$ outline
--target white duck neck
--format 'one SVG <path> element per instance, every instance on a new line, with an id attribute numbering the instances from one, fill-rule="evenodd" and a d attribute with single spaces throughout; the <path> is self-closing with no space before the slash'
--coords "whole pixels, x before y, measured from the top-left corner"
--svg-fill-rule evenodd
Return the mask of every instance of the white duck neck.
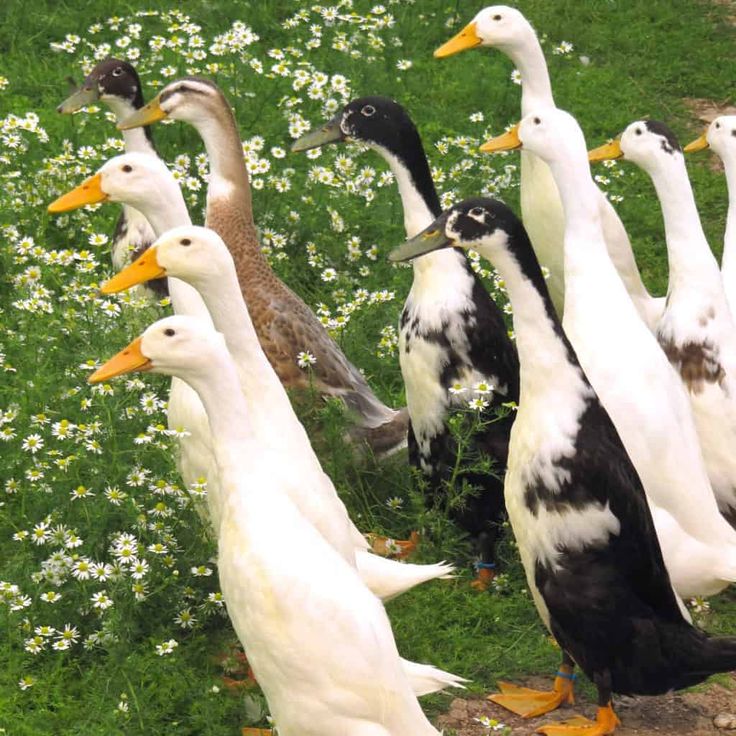
<path id="1" fill-rule="evenodd" d="M 226 492 L 248 485 L 236 482 L 243 475 L 238 471 L 242 468 L 245 453 L 253 446 L 255 436 L 250 421 L 247 405 L 241 389 L 235 364 L 229 356 L 222 355 L 217 361 L 216 369 L 208 371 L 206 375 L 189 375 L 184 379 L 198 394 L 206 412 L 212 437 L 212 445 L 220 476 L 222 490 Z M 221 505 L 227 500 L 224 496 L 221 500 Z"/>
<path id="2" fill-rule="evenodd" d="M 527 237 L 525 252 L 528 257 L 522 266 L 516 255 L 506 247 L 479 245 L 476 249 L 495 266 L 504 281 L 513 310 L 513 321 L 520 366 L 520 406 L 526 396 L 539 396 L 540 392 L 553 391 L 559 382 L 567 380 L 565 371 L 560 368 L 566 365 L 573 369 L 575 360 L 573 351 L 560 325 L 540 268 Z"/>
<path id="3" fill-rule="evenodd" d="M 237 366 L 241 381 L 241 389 L 245 396 L 249 413 L 255 425 L 264 422 L 264 432 L 272 432 L 273 426 L 278 426 L 285 431 L 289 425 L 304 431 L 293 410 L 288 395 L 265 354 L 261 346 L 238 283 L 235 267 L 232 261 L 228 259 L 227 271 L 219 273 L 216 278 L 202 280 L 197 285 L 198 290 L 204 300 L 216 330 L 224 335 L 229 350 Z"/>
<path id="4" fill-rule="evenodd" d="M 152 191 L 156 190 L 157 196 L 146 200 L 140 210 L 149 222 L 158 238 L 167 231 L 178 226 L 191 225 L 191 220 L 180 189 L 172 178 L 169 183 L 161 180 L 155 182 Z M 212 321 L 202 298 L 194 288 L 182 280 L 168 277 L 169 294 L 173 309 L 176 314 L 198 317 L 212 325 Z"/>
<path id="5" fill-rule="evenodd" d="M 669 267 L 669 291 L 693 283 L 693 275 L 698 277 L 697 283 L 703 285 L 702 278 L 710 279 L 711 283 L 721 281 L 717 263 L 711 251 L 701 225 L 694 197 L 687 173 L 683 156 L 679 151 L 658 157 L 655 165 L 646 168 L 654 184 L 661 206 L 665 229 Z"/>
<path id="6" fill-rule="evenodd" d="M 555 106 L 549 73 L 542 47 L 534 30 L 530 26 L 523 42 L 512 48 L 504 49 L 521 74 L 522 93 L 521 98 L 521 109 L 522 117 L 542 108 Z"/>
<path id="7" fill-rule="evenodd" d="M 736 310 L 736 153 L 728 152 L 722 157 L 723 159 L 728 190 L 728 198 L 729 202 L 724 241 L 722 261 L 722 271 L 724 282 L 731 305 L 732 311 Z"/>
<path id="8" fill-rule="evenodd" d="M 126 153 L 143 153 L 153 155 L 157 155 L 154 147 L 146 132 L 146 127 L 139 127 L 122 131 Z M 115 96 L 111 96 L 104 100 L 116 117 L 117 122 L 121 122 L 136 112 L 136 107 L 129 101 Z"/>
<path id="9" fill-rule="evenodd" d="M 424 172 L 427 185 L 432 187 L 432 193 L 420 191 L 410 170 L 400 158 L 381 146 L 374 147 L 388 163 L 396 180 L 403 208 L 404 222 L 407 238 L 412 238 L 431 224 L 441 211 L 439 203 L 434 208 L 429 198 L 432 194 L 437 199 L 428 164 L 426 173 Z M 422 284 L 426 281 L 427 288 L 433 288 L 434 278 L 440 269 L 445 277 L 448 270 L 454 270 L 459 267 L 466 271 L 466 257 L 455 249 L 441 249 L 412 260 L 415 282 L 423 288 Z"/>

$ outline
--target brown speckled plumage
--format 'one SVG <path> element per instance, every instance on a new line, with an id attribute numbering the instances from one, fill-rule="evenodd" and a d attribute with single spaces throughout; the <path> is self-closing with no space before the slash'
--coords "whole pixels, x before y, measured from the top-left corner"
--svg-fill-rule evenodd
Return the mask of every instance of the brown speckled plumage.
<path id="1" fill-rule="evenodd" d="M 702 392 L 706 383 L 722 383 L 725 377 L 725 372 L 719 360 L 718 350 L 716 346 L 707 341 L 699 342 L 689 342 L 679 345 L 674 342 L 660 339 L 660 345 L 671 363 L 679 373 L 683 381 L 690 392 L 697 394 Z"/>
<path id="2" fill-rule="evenodd" d="M 230 107 L 221 92 L 208 83 L 218 93 L 216 103 L 211 95 L 202 102 L 217 122 L 219 146 L 228 148 L 228 155 L 224 163 L 220 162 L 220 177 L 232 186 L 224 191 L 208 191 L 206 224 L 222 237 L 234 258 L 239 282 L 262 347 L 283 384 L 289 388 L 308 388 L 311 384 L 324 395 L 339 396 L 351 412 L 357 414 L 355 436 L 364 439 L 377 454 L 388 451 L 406 442 L 408 415 L 406 409 L 397 411 L 386 406 L 375 396 L 362 375 L 349 361 L 310 308 L 276 276 L 260 250 L 252 210 L 250 186 L 236 123 Z M 310 351 L 317 360 L 310 373 L 297 366 L 297 355 L 302 351 Z"/>

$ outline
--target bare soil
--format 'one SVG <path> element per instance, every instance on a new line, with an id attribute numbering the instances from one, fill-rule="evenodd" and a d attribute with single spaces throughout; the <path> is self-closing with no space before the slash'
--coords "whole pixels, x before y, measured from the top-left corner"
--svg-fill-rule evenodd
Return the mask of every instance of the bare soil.
<path id="1" fill-rule="evenodd" d="M 616 697 L 614 707 L 622 723 L 616 730 L 616 736 L 704 736 L 736 734 L 736 674 L 732 674 L 728 688 L 718 684 L 714 684 L 699 692 L 676 693 L 654 697 Z M 583 715 L 591 719 L 595 718 L 596 705 L 587 699 L 579 698 L 574 707 L 564 707 L 546 716 L 525 720 L 484 699 L 470 699 L 456 698 L 451 704 L 448 712 L 438 718 L 436 725 L 447 733 L 451 728 L 459 736 L 488 736 L 489 731 L 476 720 L 484 716 L 494 719 L 510 727 L 513 736 L 528 736 L 544 723 L 563 720 L 574 715 Z M 517 684 L 545 690 L 551 688 L 551 680 L 539 677 L 533 677 Z M 732 721 L 733 729 L 716 728 L 714 718 L 725 713 L 733 715 Z"/>

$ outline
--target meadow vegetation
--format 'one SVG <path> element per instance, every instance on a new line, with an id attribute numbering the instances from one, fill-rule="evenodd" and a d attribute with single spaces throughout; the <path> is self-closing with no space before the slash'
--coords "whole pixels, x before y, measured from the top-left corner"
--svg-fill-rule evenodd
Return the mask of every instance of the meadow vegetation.
<path id="1" fill-rule="evenodd" d="M 361 94 L 389 94 L 408 108 L 424 139 L 444 205 L 476 193 L 494 194 L 517 207 L 519 161 L 515 155 L 492 157 L 477 153 L 478 144 L 519 117 L 519 90 L 511 63 L 497 51 L 474 51 L 440 62 L 431 53 L 482 6 L 458 0 L 339 0 L 326 7 L 301 2 L 196 0 L 181 5 L 153 0 L 100 0 L 96 3 L 6 0 L 0 7 L 0 580 L 0 734 L 235 734 L 242 725 L 266 724 L 265 704 L 256 687 L 226 688 L 221 675 L 245 678 L 233 649 L 234 639 L 218 588 L 213 546 L 194 508 L 207 488 L 182 488 L 173 460 L 175 441 L 164 419 L 168 381 L 152 375 L 88 387 L 88 373 L 166 311 L 133 294 L 102 297 L 97 286 L 112 273 L 108 248 L 118 208 L 107 204 L 62 216 L 47 216 L 46 205 L 122 149 L 120 136 L 102 107 L 62 117 L 54 109 L 68 93 L 67 76 L 79 81 L 99 59 L 112 55 L 130 59 L 140 71 L 147 97 L 185 73 L 209 76 L 222 87 L 235 108 L 254 189 L 254 206 L 264 248 L 278 274 L 309 303 L 384 400 L 396 407 L 404 402 L 396 352 L 396 320 L 411 279 L 410 269 L 389 264 L 384 255 L 404 238 L 401 207 L 391 174 L 375 153 L 352 146 L 291 155 L 290 142 Z M 486 595 L 471 591 L 468 546 L 439 509 L 426 511 L 402 455 L 384 463 L 357 460 L 342 446 L 340 410 L 316 400 L 300 408 L 323 460 L 360 528 L 399 537 L 422 529 L 420 560 L 457 559 L 462 576 L 417 588 L 388 605 L 401 653 L 471 678 L 475 692 L 493 688 L 496 678 L 552 671 L 558 656 L 531 603 L 510 533 L 501 548 L 504 572 Z M 592 145 L 598 144 L 641 116 L 664 120 L 686 141 L 700 131 L 683 102 L 684 97 L 723 99 L 733 92 L 730 60 L 734 33 L 722 4 L 684 0 L 527 1 L 517 3 L 542 35 L 558 104 L 577 115 Z M 646 283 L 657 294 L 665 293 L 667 269 L 660 213 L 651 186 L 642 173 L 615 163 L 597 172 L 628 227 Z M 178 176 L 195 222 L 202 223 L 207 162 L 195 131 L 178 123 L 155 128 L 158 150 Z M 701 158 L 690 167 L 707 234 L 719 255 L 726 211 L 725 182 Z M 694 602 L 695 617 L 711 632 L 736 630 L 736 596 L 730 590 L 708 603 Z M 503 288 L 486 263 L 476 262 L 496 300 L 505 306 Z M 424 700 L 431 713 L 444 707 L 446 695 Z"/>

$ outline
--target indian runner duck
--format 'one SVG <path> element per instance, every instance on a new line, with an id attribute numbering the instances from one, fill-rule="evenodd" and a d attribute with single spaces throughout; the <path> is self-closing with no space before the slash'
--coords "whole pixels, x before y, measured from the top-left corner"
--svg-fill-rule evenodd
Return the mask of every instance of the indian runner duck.
<path id="1" fill-rule="evenodd" d="M 147 153 L 130 153 L 114 157 L 105 163 L 97 173 L 49 205 L 48 210 L 52 213 L 66 212 L 85 205 L 109 201 L 124 203 L 138 210 L 150 224 L 154 232 L 160 234 L 174 227 L 191 223 L 179 186 L 170 171 L 160 159 Z M 217 507 L 216 498 L 219 492 L 219 484 L 205 411 L 196 393 L 185 383 L 174 377 L 171 384 L 167 413 L 169 429 L 186 429 L 186 434 L 178 433 L 179 451 L 176 465 L 186 486 L 207 479 L 207 507 L 200 505 L 197 509 L 204 522 L 208 524 L 207 509 L 215 529 L 217 520 L 210 515 Z M 182 281 L 171 279 L 168 284 L 171 303 L 175 313 L 196 317 L 212 325 L 209 313 L 200 295 L 194 288 Z"/>
<path id="2" fill-rule="evenodd" d="M 217 330 L 223 334 L 237 366 L 251 421 L 265 447 L 276 447 L 291 457 L 292 464 L 299 467 L 305 482 L 300 492 L 291 500 L 350 564 L 356 564 L 364 580 L 380 598 L 387 600 L 418 584 L 434 578 L 448 576 L 453 570 L 452 566 L 442 563 L 431 565 L 404 564 L 371 554 L 364 536 L 355 527 L 329 476 L 323 471 L 305 430 L 295 414 L 284 388 L 261 347 L 238 284 L 234 262 L 224 242 L 212 229 L 193 226 L 173 228 L 160 237 L 145 254 L 102 286 L 103 293 L 114 293 L 163 275 L 183 280 L 193 286 L 203 298 Z M 213 515 L 220 520 L 220 509 Z"/>
<path id="3" fill-rule="evenodd" d="M 710 146 L 723 162 L 728 189 L 729 203 L 722 255 L 721 271 L 724 287 L 732 315 L 736 315 L 736 115 L 722 115 L 713 120 L 704 134 L 683 148 L 686 153 L 698 151 Z"/>
<path id="4" fill-rule="evenodd" d="M 194 126 L 202 138 L 209 158 L 210 168 L 207 196 L 206 224 L 217 232 L 227 244 L 235 259 L 239 282 L 260 341 L 272 365 L 287 389 L 316 389 L 324 395 L 339 397 L 357 419 L 356 437 L 367 442 L 375 454 L 387 453 L 405 445 L 409 414 L 403 409 L 397 411 L 383 404 L 373 392 L 359 370 L 352 365 L 309 307 L 275 275 L 261 252 L 253 217 L 250 184 L 237 126 L 233 113 L 224 95 L 214 83 L 200 78 L 186 78 L 169 84 L 146 106 L 119 125 L 122 130 L 149 124 L 167 117 L 187 122 Z M 317 359 L 309 374 L 297 365 L 297 354 L 309 350 Z"/>
<path id="5" fill-rule="evenodd" d="M 125 201 L 134 204 L 149 218 L 155 230 L 162 233 L 178 226 L 191 224 L 181 192 L 172 175 L 159 159 L 138 154 L 125 154 L 109 160 L 99 172 L 71 192 L 61 197 L 49 206 L 50 211 L 58 212 L 102 201 Z M 214 529 L 219 528 L 219 485 L 209 480 L 211 476 L 216 478 L 216 468 L 211 467 L 213 455 L 205 416 L 205 421 L 196 421 L 197 430 L 188 438 L 183 438 L 181 474 L 189 484 L 201 476 L 208 478 L 208 504 Z M 421 568 L 432 577 L 449 574 L 452 568 L 444 565 L 411 567 L 395 562 L 366 555 L 365 571 L 367 584 L 379 595 L 390 598 L 409 587 L 413 579 L 418 584 L 417 570 Z M 343 543 L 344 536 L 330 534 L 332 529 L 339 528 L 345 511 L 330 482 L 326 495 L 304 498 L 303 507 L 313 514 L 313 521 L 349 559 L 353 559 L 353 548 L 366 549 L 366 541 L 354 526 L 350 525 L 351 552 Z M 203 313 L 210 322 L 210 313 L 198 290 L 185 282 L 174 278 L 172 296 L 173 309 L 178 313 L 191 313 L 201 317 Z M 230 309 L 240 309 L 240 328 L 232 320 L 224 325 L 227 330 L 246 330 L 251 321 L 240 295 L 237 299 L 231 289 L 228 293 Z M 215 279 L 209 290 L 215 295 L 226 293 L 228 265 L 220 259 L 225 281 Z M 169 405 L 169 424 L 192 430 L 194 408 L 175 425 Z M 197 441 L 195 454 L 183 451 L 193 435 Z M 173 385 L 179 386 L 182 382 L 176 381 Z M 196 414 L 199 419 L 205 415 Z"/>
<path id="6" fill-rule="evenodd" d="M 598 205 L 598 191 L 591 176 L 583 134 L 573 116 L 556 108 L 545 108 L 526 117 L 522 123 L 507 134 L 482 146 L 486 150 L 509 150 L 523 145 L 549 164 L 560 193 L 566 217 L 565 247 L 566 303 L 563 326 L 588 377 L 609 414 L 640 477 L 650 503 L 669 573 L 680 596 L 714 595 L 736 579 L 736 533 L 720 514 L 709 480 L 689 400 L 679 378 L 649 328 L 641 321 L 606 251 Z"/>
<path id="7" fill-rule="evenodd" d="M 449 245 L 475 249 L 492 262 L 504 280 L 511 302 L 521 368 L 519 409 L 511 433 L 505 489 L 507 507 L 530 588 L 540 616 L 563 649 L 563 662 L 551 694 L 503 684 L 504 693 L 492 699 L 527 715 L 539 715 L 572 698 L 573 665 L 578 665 L 597 687 L 598 709 L 595 722 L 579 717 L 566 722 L 543 725 L 536 731 L 554 736 L 600 736 L 613 733 L 619 722 L 612 705 L 612 693 L 659 694 L 698 683 L 712 673 L 736 669 L 736 638 L 711 637 L 690 625 L 683 615 L 665 567 L 642 484 L 613 423 L 588 379 L 561 325 L 527 234 L 509 208 L 493 199 L 471 198 L 449 209 L 419 235 L 398 248 L 390 257 L 403 260 Z M 593 227 L 580 231 L 582 248 L 605 252 L 599 224 L 595 242 L 590 237 Z M 592 189 L 578 192 L 587 210 L 597 211 Z M 526 129 L 536 118 L 524 118 L 519 136 L 527 143 Z M 566 249 L 578 225 L 567 224 Z M 572 223 L 581 223 L 566 206 Z M 565 203 L 564 184 L 558 180 Z"/>
<path id="8" fill-rule="evenodd" d="M 504 515 L 503 482 L 513 411 L 499 417 L 496 413 L 504 402 L 518 402 L 518 358 L 501 312 L 460 250 L 441 250 L 413 260 L 413 281 L 399 322 L 399 359 L 405 387 L 410 421 L 408 438 L 410 463 L 424 474 L 428 482 L 426 502 L 434 506 L 453 475 L 477 489 L 462 507 L 449 507 L 449 516 L 472 537 L 479 558 L 474 588 L 485 589 L 493 577 L 496 566 L 495 544 Z M 353 141 L 367 144 L 387 161 L 396 180 L 402 202 L 407 237 L 413 237 L 442 212 L 419 132 L 405 109 L 391 98 L 371 96 L 352 100 L 326 124 L 296 141 L 291 150 L 302 151 L 332 142 Z M 489 405 L 482 415 L 489 424 L 473 438 L 475 449 L 488 454 L 494 460 L 493 474 L 462 471 L 457 475 L 457 447 L 447 422 L 455 408 L 467 405 L 468 396 L 480 382 L 492 388 Z"/>
<path id="9" fill-rule="evenodd" d="M 703 454 L 713 489 L 723 516 L 736 528 L 736 366 L 736 324 L 729 307 L 720 270 L 703 231 L 679 142 L 673 132 L 660 121 L 640 120 L 629 125 L 618 140 L 591 153 L 593 160 L 621 157 L 638 165 L 651 176 L 662 209 L 670 273 L 666 308 L 657 326 L 657 338 L 665 353 L 680 376 L 690 398 Z"/>
<path id="10" fill-rule="evenodd" d="M 58 113 L 71 114 L 98 101 L 105 103 L 114 114 L 119 123 L 145 104 L 140 79 L 134 67 L 126 61 L 110 57 L 98 63 L 85 79 L 80 88 L 57 107 Z M 113 266 L 119 270 L 136 258 L 155 240 L 155 233 L 145 217 L 133 207 L 123 204 L 122 211 L 116 225 L 111 244 Z M 123 131 L 125 151 L 129 153 L 137 152 L 157 156 L 150 128 Z M 168 293 L 165 280 L 157 279 L 147 285 L 158 299 Z"/>
<path id="11" fill-rule="evenodd" d="M 505 5 L 494 5 L 481 10 L 462 31 L 435 51 L 435 57 L 442 58 L 480 45 L 497 48 L 511 59 L 521 74 L 521 117 L 527 116 L 531 111 L 555 107 L 548 70 L 542 49 L 534 29 L 521 12 Z M 546 163 L 529 152 L 521 152 L 520 198 L 523 219 L 542 266 L 548 271 L 550 291 L 559 315 L 563 315 L 565 286 L 564 249 L 564 214 L 557 187 Z M 651 297 L 642 281 L 625 228 L 616 212 L 602 192 L 596 194 L 608 252 L 642 319 L 653 329 L 664 308 L 664 298 Z"/>
<path id="12" fill-rule="evenodd" d="M 175 315 L 159 321 L 89 377 L 95 383 L 132 371 L 151 371 L 179 377 L 196 390 L 206 408 L 221 480 L 223 512 L 218 541 L 218 574 L 228 613 L 282 736 L 373 736 L 440 735 L 422 712 L 403 669 L 386 612 L 355 571 L 290 501 L 290 489 L 301 486 L 304 480 L 287 455 L 279 451 L 264 452 L 251 422 L 235 365 L 220 334 L 199 320 Z M 282 537 L 282 544 L 271 543 L 276 536 Z"/>

